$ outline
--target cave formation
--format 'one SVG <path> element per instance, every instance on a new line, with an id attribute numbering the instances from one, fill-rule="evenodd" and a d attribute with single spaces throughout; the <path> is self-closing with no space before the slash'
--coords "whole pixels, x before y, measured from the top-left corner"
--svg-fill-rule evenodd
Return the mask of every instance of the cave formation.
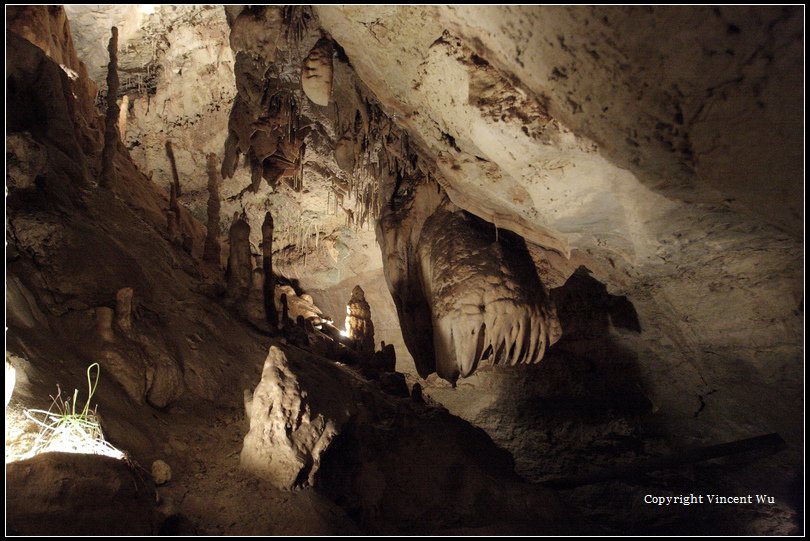
<path id="1" fill-rule="evenodd" d="M 804 532 L 803 197 L 803 7 L 266 6 L 6 6 L 6 534 L 364 535 L 405 534 L 785 535 Z"/>

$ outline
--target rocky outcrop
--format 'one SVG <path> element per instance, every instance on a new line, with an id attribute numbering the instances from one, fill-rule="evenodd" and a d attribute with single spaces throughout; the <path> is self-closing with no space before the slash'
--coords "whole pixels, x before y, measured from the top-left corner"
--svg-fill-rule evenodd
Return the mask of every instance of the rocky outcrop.
<path id="1" fill-rule="evenodd" d="M 98 455 L 50 452 L 6 465 L 6 485 L 14 497 L 7 500 L 7 528 L 9 533 L 20 535 L 154 535 L 158 526 L 154 486 L 135 471 L 126 461 Z"/>
<path id="2" fill-rule="evenodd" d="M 61 6 L 30 5 L 28 6 L 9 6 L 7 10 L 7 28 L 36 46 L 47 56 L 60 66 L 67 76 L 71 90 L 78 98 L 71 104 L 74 123 L 82 127 L 76 134 L 80 146 L 85 154 L 94 154 L 98 152 L 102 136 L 102 126 L 94 102 L 97 91 L 97 84 L 88 75 L 88 70 L 84 62 L 80 60 L 74 47 L 74 40 L 66 12 Z M 109 37 L 109 25 L 98 30 L 104 34 L 98 42 L 98 54 L 103 56 L 104 68 L 108 59 L 105 48 Z M 105 72 L 100 71 L 97 80 L 103 79 Z"/>
<path id="3" fill-rule="evenodd" d="M 554 496 L 525 484 L 514 474 L 511 456 L 494 445 L 484 433 L 442 410 L 414 403 L 408 397 L 396 399 L 329 360 L 291 348 L 270 347 L 260 382 L 253 393 L 246 392 L 246 408 L 250 424 L 239 459 L 244 468 L 284 489 L 314 484 L 342 507 L 365 529 L 376 532 L 434 532 L 458 526 L 473 528 L 486 524 L 511 522 L 518 532 L 540 527 L 562 512 Z"/>
<path id="4" fill-rule="evenodd" d="M 296 294 L 295 289 L 288 285 L 276 285 L 275 290 L 275 296 L 276 312 L 281 312 L 282 306 L 282 295 L 286 300 L 288 318 L 295 322 L 300 316 L 314 325 L 319 325 L 323 322 L 324 316 L 320 308 L 313 303 L 311 296 L 305 294 L 301 295 Z"/>
<path id="5" fill-rule="evenodd" d="M 116 323 L 121 330 L 125 332 L 132 330 L 132 322 L 133 302 L 134 290 L 129 287 L 125 287 L 118 290 L 116 294 L 116 302 L 115 315 Z"/>
<path id="6" fill-rule="evenodd" d="M 264 365 L 261 381 L 252 393 L 246 392 L 246 411 L 250 424 L 240 456 L 241 466 L 270 481 L 273 485 L 284 489 L 312 485 L 319 468 L 322 455 L 350 417 L 356 413 L 355 398 L 349 376 L 324 361 L 308 358 L 299 352 L 283 351 L 276 347 L 271 347 Z"/>
<path id="7" fill-rule="evenodd" d="M 73 38 L 81 58 L 87 63 L 89 76 L 105 91 L 106 46 L 110 25 L 119 27 L 119 63 L 121 116 L 126 119 L 127 129 L 121 137 L 135 163 L 157 185 L 168 190 L 173 181 L 171 167 L 165 152 L 165 140 L 172 140 L 177 170 L 183 182 L 181 200 L 199 220 L 205 217 L 206 166 L 205 155 L 215 151 L 221 159 L 222 145 L 226 137 L 229 106 L 235 94 L 233 79 L 233 57 L 228 41 L 228 27 L 222 6 L 174 6 L 150 5 L 138 6 L 97 5 L 93 6 L 66 6 L 74 32 Z"/>

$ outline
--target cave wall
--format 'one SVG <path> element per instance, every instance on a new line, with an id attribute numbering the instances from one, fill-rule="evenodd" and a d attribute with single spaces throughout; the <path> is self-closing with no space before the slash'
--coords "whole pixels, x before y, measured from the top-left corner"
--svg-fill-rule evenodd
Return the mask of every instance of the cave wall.
<path id="1" fill-rule="evenodd" d="M 797 10 L 750 10 L 598 8 L 432 8 L 387 6 L 367 8 L 318 7 L 321 23 L 344 48 L 358 74 L 417 140 L 437 156 L 438 180 L 455 204 L 548 249 L 568 254 L 579 251 L 612 293 L 626 294 L 638 304 L 650 386 L 670 400 L 683 403 L 671 390 L 673 379 L 689 389 L 698 381 L 725 381 L 743 365 L 762 375 L 759 385 L 772 388 L 762 370 L 788 373 L 784 384 L 796 394 L 798 387 L 788 383 L 799 374 L 801 305 L 799 211 L 788 201 L 799 201 L 798 132 L 789 110 L 797 105 L 796 63 L 801 58 Z M 748 400 L 750 390 L 735 383 L 726 387 L 732 397 L 720 410 Z M 653 54 L 639 43 L 654 43 Z M 733 318 L 725 313 L 728 305 L 735 306 Z"/>
<path id="2" fill-rule="evenodd" d="M 119 209 L 115 220 L 99 211 L 103 233 L 64 231 L 51 209 L 10 220 L 12 246 L 22 254 L 11 268 L 15 326 L 26 327 L 73 313 L 68 329 L 90 330 L 90 310 L 107 302 L 122 283 L 146 290 L 154 283 L 166 284 L 172 302 L 144 303 L 171 312 L 170 329 L 183 328 L 200 315 L 184 308 L 174 315 L 172 303 L 196 301 L 181 291 L 195 272 L 188 257 L 201 254 L 203 227 L 192 218 L 203 214 L 206 151 L 225 157 L 232 102 L 238 94 L 281 88 L 296 96 L 306 143 L 300 182 L 252 182 L 250 158 L 223 184 L 223 233 L 236 212 L 251 225 L 250 249 L 258 265 L 265 211 L 275 217 L 274 268 L 318 303 L 340 326 L 351 288 L 361 284 L 370 303 L 379 340 L 396 345 L 398 368 L 424 387 L 426 396 L 482 428 L 517 457 L 518 471 L 535 480 L 574 472 L 583 463 L 608 464 L 618 451 L 626 459 L 776 430 L 789 441 L 789 451 L 755 475 L 772 478 L 781 492 L 802 461 L 803 319 L 800 99 L 803 27 L 799 8 L 718 8 L 318 6 L 298 38 L 284 35 L 279 8 L 255 8 L 265 19 L 239 23 L 239 8 L 162 6 L 155 11 L 126 7 L 69 8 L 76 22 L 72 41 L 63 12 L 42 7 L 19 8 L 8 26 L 42 49 L 11 43 L 8 154 L 11 204 L 26 206 L 31 188 L 44 189 L 80 224 L 78 209 L 87 204 L 78 185 L 92 185 L 98 173 L 100 127 L 91 103 L 95 92 L 70 44 L 74 40 L 93 77 L 103 77 L 103 50 L 110 24 L 122 24 L 122 71 L 131 75 L 127 136 L 115 162 L 127 180 L 113 190 L 128 206 L 96 197 L 89 204 Z M 433 265 L 422 229 L 440 205 L 484 222 L 507 271 L 514 258 L 497 233 L 520 238 L 559 318 L 562 335 L 538 367 L 480 367 L 457 380 L 453 369 L 432 376 L 434 345 L 428 336 L 435 298 L 416 312 L 408 303 L 410 292 L 428 298 L 435 284 L 420 273 Z M 182 229 L 193 243 L 185 253 L 165 238 L 165 188 L 171 180 L 164 148 L 167 138 L 174 142 L 183 191 Z M 332 39 L 332 104 L 319 106 L 300 91 L 301 70 L 326 38 Z M 183 370 L 182 391 L 211 400 L 204 355 L 182 342 L 160 346 Z M 420 189 L 430 189 L 430 201 L 410 221 L 388 219 L 411 202 Z M 96 273 L 74 284 L 65 278 L 101 253 Z M 123 247 L 114 237 L 142 220 L 150 226 Z M 230 362 L 240 340 L 205 354 Z M 216 335 L 216 324 L 186 334 L 188 344 Z M 254 63 L 237 61 L 239 52 L 256 47 Z M 368 194 L 374 194 L 374 212 L 361 222 Z M 144 318 L 149 335 L 166 322 Z M 730 490 L 742 489 L 753 474 L 746 473 Z M 30 83 L 39 76 L 49 82 L 39 89 Z M 430 325 L 408 329 L 407 318 Z M 28 114 L 44 103 L 44 114 Z"/>
<path id="3" fill-rule="evenodd" d="M 706 429 L 690 417 L 706 395 L 717 414 L 749 400 L 749 378 L 728 375 L 744 367 L 753 374 L 752 387 L 777 377 L 791 396 L 800 390 L 792 381 L 800 369 L 801 245 L 791 201 L 798 201 L 797 134 L 789 109 L 796 101 L 797 11 L 789 9 L 574 8 L 317 7 L 300 43 L 292 46 L 277 28 L 270 29 L 274 64 L 282 80 L 298 80 L 304 60 L 320 38 L 319 24 L 341 48 L 333 59 L 333 105 L 327 108 L 302 99 L 301 112 L 315 127 L 307 137 L 303 191 L 261 183 L 257 192 L 248 189 L 249 167 L 241 167 L 224 183 L 223 217 L 243 211 L 251 225 L 252 252 L 259 255 L 259 223 L 268 209 L 276 217 L 275 269 L 315 296 L 340 323 L 344 295 L 356 280 L 368 292 L 386 342 L 395 344 L 404 370 L 416 373 L 393 321 L 402 320 L 378 291 L 385 261 L 402 259 L 384 244 L 380 260 L 371 226 L 346 227 L 346 214 L 335 206 L 335 189 L 355 177 L 377 177 L 383 199 L 409 193 L 406 185 L 429 180 L 459 208 L 524 237 L 545 287 L 560 287 L 582 265 L 613 294 L 630 298 L 638 311 L 641 329 L 631 347 L 639 353 L 645 391 L 697 436 Z M 397 192 L 396 179 L 380 174 L 384 160 L 371 154 L 352 175 L 342 170 L 334 151 L 345 134 L 347 113 L 357 108 L 355 90 L 408 133 L 409 152 L 417 156 L 418 166 Z M 173 68 L 183 44 L 211 38 L 217 45 L 203 49 L 199 80 L 222 86 L 232 43 L 222 38 L 224 19 L 237 20 L 240 10 L 193 10 L 183 15 L 210 34 L 168 40 L 158 50 L 162 95 L 146 100 L 158 112 L 170 88 L 181 89 L 187 79 Z M 771 425 L 790 416 L 761 414 Z M 225 90 L 212 100 L 227 111 Z M 158 143 L 151 163 L 166 162 Z M 136 111 L 130 124 L 148 126 Z M 728 317 L 725 306 L 735 305 L 735 317 Z M 135 46 L 134 59 L 148 56 Z M 639 43 L 654 43 L 653 54 Z M 723 381 L 726 393 L 712 392 Z M 188 119 L 199 104 L 181 114 Z M 766 179 L 761 164 L 770 164 Z"/>

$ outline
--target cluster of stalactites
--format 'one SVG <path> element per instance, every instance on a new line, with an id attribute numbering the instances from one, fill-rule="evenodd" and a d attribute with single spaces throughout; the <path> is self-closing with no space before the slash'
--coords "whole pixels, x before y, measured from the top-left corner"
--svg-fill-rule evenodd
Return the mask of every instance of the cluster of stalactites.
<path id="1" fill-rule="evenodd" d="M 310 128 L 301 126 L 301 105 L 299 101 L 297 84 L 291 85 L 273 77 L 277 48 L 284 23 L 281 8 L 270 6 L 255 6 L 241 11 L 232 22 L 230 40 L 235 57 L 234 72 L 238 91 L 231 111 L 221 170 L 222 178 L 232 178 L 242 155 L 251 172 L 251 188 L 255 193 L 264 179 L 272 189 L 283 179 L 296 191 L 302 191 L 303 177 L 302 173 L 305 150 L 304 140 Z M 290 13 L 307 14 L 307 10 L 286 10 Z"/>
<path id="2" fill-rule="evenodd" d="M 263 178 L 274 189 L 282 178 L 296 191 L 303 190 L 303 164 L 306 147 L 304 140 L 310 129 L 301 127 L 300 107 L 294 92 L 283 90 L 268 96 L 262 113 L 257 116 L 238 94 L 229 119 L 229 133 L 225 143 L 225 151 L 221 171 L 223 178 L 231 178 L 236 170 L 241 155 L 245 155 L 245 161 L 251 172 L 251 189 L 257 192 Z"/>
<path id="3" fill-rule="evenodd" d="M 410 143 L 407 133 L 396 125 L 372 99 L 366 97 L 355 84 L 352 101 L 348 104 L 336 104 L 336 131 L 340 136 L 335 145 L 335 160 L 343 173 L 332 178 L 331 190 L 327 200 L 327 207 L 336 214 L 341 208 L 347 216 L 347 225 L 359 228 L 372 225 L 380 215 L 383 205 L 388 204 L 392 205 L 397 193 L 404 185 L 424 175 L 418 155 Z M 388 201 L 384 194 L 390 194 Z"/>

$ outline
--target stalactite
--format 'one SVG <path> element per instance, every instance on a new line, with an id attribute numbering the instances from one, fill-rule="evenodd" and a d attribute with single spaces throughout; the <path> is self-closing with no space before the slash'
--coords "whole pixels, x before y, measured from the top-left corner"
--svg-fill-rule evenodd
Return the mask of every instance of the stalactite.
<path id="1" fill-rule="evenodd" d="M 219 240 L 220 224 L 220 196 L 219 189 L 220 185 L 219 176 L 217 169 L 217 159 L 215 153 L 209 153 L 207 157 L 208 189 L 207 220 L 207 231 L 204 248 L 203 260 L 219 268 L 221 257 L 221 249 Z"/>
<path id="2" fill-rule="evenodd" d="M 255 156 L 251 147 L 249 157 L 249 161 L 251 173 L 251 190 L 253 193 L 257 193 L 261 184 L 262 177 L 263 173 L 263 169 L 262 164 Z"/>
<path id="3" fill-rule="evenodd" d="M 278 322 L 278 318 L 275 305 L 275 281 L 272 266 L 272 251 L 274 228 L 274 224 L 271 212 L 267 210 L 262 227 L 262 264 L 264 276 L 264 283 L 263 287 L 265 314 L 267 321 L 271 327 L 275 327 Z"/>
<path id="4" fill-rule="evenodd" d="M 177 169 L 175 157 L 171 141 L 167 140 L 165 143 L 165 150 L 169 161 L 172 174 L 173 181 L 173 185 L 175 188 L 177 198 L 181 196 L 181 190 L 178 172 Z"/>
<path id="5" fill-rule="evenodd" d="M 304 61 L 301 73 L 301 80 L 302 88 L 306 96 L 314 103 L 321 106 L 327 106 L 330 100 L 332 87 L 333 71 L 332 57 L 333 53 L 332 41 L 321 37 Z"/>
<path id="6" fill-rule="evenodd" d="M 114 25 L 111 29 L 111 37 L 108 44 L 109 62 L 107 76 L 107 108 L 105 121 L 104 142 L 102 153 L 101 176 L 98 183 L 104 187 L 110 187 L 114 181 L 115 177 L 114 157 L 119 138 L 117 128 L 119 109 L 117 102 L 119 83 L 117 64 L 118 30 Z"/>

